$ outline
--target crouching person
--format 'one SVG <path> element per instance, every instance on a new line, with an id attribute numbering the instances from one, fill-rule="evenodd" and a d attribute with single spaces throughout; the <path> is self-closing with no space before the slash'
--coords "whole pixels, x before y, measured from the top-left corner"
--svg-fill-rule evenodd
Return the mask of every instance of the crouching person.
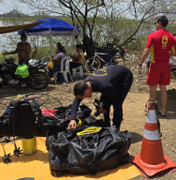
<path id="1" fill-rule="evenodd" d="M 133 80 L 133 76 L 130 70 L 123 66 L 111 65 L 100 69 L 89 76 L 82 82 L 78 82 L 74 87 L 74 92 L 75 98 L 72 105 L 71 114 L 71 120 L 68 126 L 68 129 L 73 129 L 73 131 L 76 127 L 76 114 L 78 107 L 80 103 L 83 99 L 92 97 L 92 93 L 96 92 L 100 92 L 101 94 L 100 101 L 105 103 L 101 106 L 99 107 L 99 111 L 100 113 L 104 113 L 104 116 L 105 126 L 110 126 L 110 120 L 109 115 L 110 111 L 110 107 L 112 104 L 114 109 L 113 120 L 113 126 L 114 124 L 119 131 L 120 127 L 123 116 L 123 111 L 122 106 L 125 98 L 130 89 Z"/>

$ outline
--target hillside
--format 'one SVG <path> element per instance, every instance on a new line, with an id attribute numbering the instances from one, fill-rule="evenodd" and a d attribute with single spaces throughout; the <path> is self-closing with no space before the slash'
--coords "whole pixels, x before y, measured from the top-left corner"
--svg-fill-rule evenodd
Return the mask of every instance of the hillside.
<path id="1" fill-rule="evenodd" d="M 0 13 L 0 17 L 27 17 L 28 15 L 21 13 L 14 9 L 13 10 L 7 13 L 1 14 Z"/>

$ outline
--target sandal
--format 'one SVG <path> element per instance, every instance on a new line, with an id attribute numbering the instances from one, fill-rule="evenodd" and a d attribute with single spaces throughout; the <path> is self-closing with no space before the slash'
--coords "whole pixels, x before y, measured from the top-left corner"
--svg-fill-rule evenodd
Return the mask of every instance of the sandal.
<path id="1" fill-rule="evenodd" d="M 158 114 L 162 116 L 162 117 L 166 117 L 166 114 L 164 115 L 160 113 L 162 112 L 158 111 Z"/>
<path id="2" fill-rule="evenodd" d="M 145 106 L 144 110 L 147 114 L 148 110 Z"/>
<path id="3" fill-rule="evenodd" d="M 1 104 L 5 105 L 9 103 L 9 101 L 7 100 L 2 100 L 1 102 L 0 100 L 0 104 Z"/>

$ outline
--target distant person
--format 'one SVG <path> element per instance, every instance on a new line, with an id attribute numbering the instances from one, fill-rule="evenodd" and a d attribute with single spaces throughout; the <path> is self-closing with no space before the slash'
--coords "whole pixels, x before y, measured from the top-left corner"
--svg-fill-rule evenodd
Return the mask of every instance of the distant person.
<path id="1" fill-rule="evenodd" d="M 101 94 L 100 101 L 104 103 L 103 104 L 99 106 L 99 112 L 104 114 L 105 126 L 110 126 L 110 116 L 109 118 L 110 111 L 110 107 L 112 104 L 114 109 L 113 114 L 113 126 L 114 124 L 119 131 L 123 116 L 123 110 L 122 106 L 125 98 L 129 91 L 132 84 L 133 79 L 133 75 L 129 69 L 123 66 L 111 65 L 108 66 L 98 70 L 91 75 L 87 77 L 84 81 L 76 83 L 74 87 L 74 92 L 75 98 L 72 105 L 70 122 L 68 126 L 68 129 L 75 129 L 76 127 L 76 114 L 78 107 L 80 103 L 83 99 L 92 97 L 92 93 L 96 92 L 100 92 Z"/>
<path id="2" fill-rule="evenodd" d="M 176 62 L 176 59 L 174 57 L 170 57 L 170 59 L 175 62 Z"/>
<path id="3" fill-rule="evenodd" d="M 57 42 L 56 44 L 57 50 L 56 48 L 56 53 L 53 55 L 52 56 L 53 59 L 60 51 L 59 52 L 59 47 L 62 46 L 60 42 Z"/>
<path id="4" fill-rule="evenodd" d="M 84 53 L 82 49 L 82 45 L 81 44 L 77 44 L 76 47 L 76 52 L 72 55 L 69 56 L 73 59 L 72 60 L 70 63 L 70 70 L 71 74 L 73 74 L 72 69 L 73 68 L 75 68 L 83 64 L 84 60 Z"/>
<path id="5" fill-rule="evenodd" d="M 166 30 L 166 27 L 168 23 L 168 20 L 166 16 L 159 16 L 155 21 L 156 30 L 158 31 L 151 33 L 148 37 L 146 46 L 143 52 L 142 57 L 139 63 L 138 64 L 137 69 L 142 69 L 142 65 L 151 51 L 151 59 L 146 81 L 150 88 L 150 98 L 156 100 L 156 91 L 158 83 L 161 91 L 161 98 L 162 106 L 160 110 L 159 109 L 159 114 L 163 117 L 167 116 L 166 115 L 166 111 L 167 97 L 166 85 L 170 85 L 170 72 L 169 57 L 170 57 L 175 55 L 176 41 L 174 36 Z"/>
<path id="6" fill-rule="evenodd" d="M 57 48 L 56 53 L 57 55 L 60 51 L 59 52 L 59 47 L 62 46 L 60 42 L 59 42 L 56 44 Z"/>
<path id="7" fill-rule="evenodd" d="M 9 63 L 14 63 L 14 58 L 10 57 L 8 60 Z"/>
<path id="8" fill-rule="evenodd" d="M 24 64 L 28 64 L 28 62 L 30 58 L 31 49 L 31 45 L 27 42 L 25 41 L 27 41 L 27 37 L 26 34 L 22 33 L 24 34 L 21 34 L 21 42 L 18 42 L 17 45 L 16 50 L 11 52 L 4 51 L 6 52 L 2 54 L 4 55 L 13 54 L 19 53 L 18 54 L 19 61 L 18 64 L 21 65 L 24 63 Z"/>
<path id="9" fill-rule="evenodd" d="M 49 76 L 52 77 L 53 76 L 53 72 L 56 72 L 61 70 L 61 62 L 64 57 L 69 56 L 67 52 L 66 51 L 64 46 L 60 46 L 59 49 L 59 53 L 53 58 L 52 59 L 54 62 L 54 68 L 51 70 L 49 70 Z M 59 75 L 58 79 L 58 81 L 61 77 L 59 74 L 58 77 Z"/>

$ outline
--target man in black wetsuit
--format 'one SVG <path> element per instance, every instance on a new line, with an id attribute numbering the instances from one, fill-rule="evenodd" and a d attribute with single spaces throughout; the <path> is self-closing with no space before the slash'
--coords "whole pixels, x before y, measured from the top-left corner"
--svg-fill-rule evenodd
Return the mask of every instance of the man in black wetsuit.
<path id="1" fill-rule="evenodd" d="M 75 98 L 72 105 L 71 112 L 71 120 L 68 126 L 68 129 L 75 129 L 76 127 L 76 113 L 79 105 L 82 100 L 82 99 L 86 98 L 91 97 L 93 92 L 100 92 L 101 94 L 100 101 L 105 103 L 103 103 L 103 105 L 99 107 L 99 112 L 104 114 L 105 126 L 110 126 L 110 120 L 109 115 L 110 107 L 112 104 L 114 109 L 113 120 L 113 125 L 115 125 L 118 130 L 120 129 L 120 125 L 123 117 L 123 113 L 122 106 L 124 100 L 127 94 L 130 89 L 133 79 L 133 76 L 130 70 L 124 66 L 110 65 L 111 66 L 104 67 L 95 72 L 91 75 L 86 78 L 83 82 L 78 82 L 74 87 L 74 93 L 76 97 Z"/>

